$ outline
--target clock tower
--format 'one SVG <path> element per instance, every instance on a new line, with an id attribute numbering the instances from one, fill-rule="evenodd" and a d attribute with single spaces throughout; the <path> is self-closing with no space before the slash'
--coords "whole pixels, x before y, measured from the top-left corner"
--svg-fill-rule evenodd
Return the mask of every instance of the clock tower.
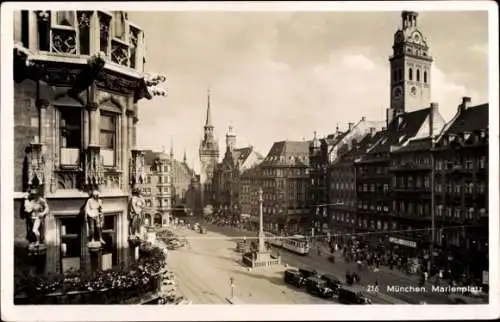
<path id="1" fill-rule="evenodd" d="M 394 35 L 393 54 L 390 58 L 390 108 L 388 114 L 388 124 L 397 115 L 405 112 L 409 112 L 430 106 L 431 96 L 431 65 L 433 60 L 429 53 L 429 48 L 426 40 L 418 28 L 417 24 L 418 12 L 402 11 L 402 29 L 398 29 Z"/>

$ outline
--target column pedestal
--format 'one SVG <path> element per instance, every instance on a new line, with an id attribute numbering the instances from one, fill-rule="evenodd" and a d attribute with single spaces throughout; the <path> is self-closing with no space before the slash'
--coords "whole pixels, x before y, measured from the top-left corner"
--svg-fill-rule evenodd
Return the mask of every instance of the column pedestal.
<path id="1" fill-rule="evenodd" d="M 90 254 L 90 258 L 91 270 L 93 271 L 100 270 L 102 267 L 102 244 L 97 241 L 93 241 L 95 242 L 90 242 L 87 244 Z"/>

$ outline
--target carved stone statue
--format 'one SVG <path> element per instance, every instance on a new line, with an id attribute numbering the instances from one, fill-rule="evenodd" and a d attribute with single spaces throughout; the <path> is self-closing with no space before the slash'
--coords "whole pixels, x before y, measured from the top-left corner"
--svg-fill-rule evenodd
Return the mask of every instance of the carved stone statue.
<path id="1" fill-rule="evenodd" d="M 31 245 L 38 246 L 43 243 L 42 236 L 40 229 L 44 225 L 42 225 L 45 217 L 49 211 L 48 203 L 41 195 L 37 189 L 31 189 L 29 193 L 26 196 L 24 202 L 24 211 L 27 215 L 27 221 L 28 219 L 29 228 L 35 237 L 35 242 Z"/>
<path id="2" fill-rule="evenodd" d="M 132 192 L 132 197 L 129 202 L 128 212 L 129 226 L 129 236 L 132 237 L 132 236 L 139 237 L 142 224 L 143 224 L 143 210 L 145 206 L 145 201 L 141 194 L 139 189 L 135 188 Z"/>
<path id="3" fill-rule="evenodd" d="M 100 195 L 98 191 L 94 190 L 91 195 L 87 200 L 85 207 L 85 218 L 87 225 L 87 236 L 90 240 L 88 241 L 95 242 L 96 238 L 102 244 L 106 244 L 102 238 L 103 215 L 102 210 L 102 200 L 100 199 Z"/>

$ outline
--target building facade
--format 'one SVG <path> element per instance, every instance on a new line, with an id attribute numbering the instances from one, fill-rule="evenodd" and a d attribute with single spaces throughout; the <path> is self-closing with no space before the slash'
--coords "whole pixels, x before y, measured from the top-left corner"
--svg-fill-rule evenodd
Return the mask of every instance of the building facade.
<path id="1" fill-rule="evenodd" d="M 142 174 L 142 154 L 134 150 L 138 117 L 137 101 L 145 97 L 152 98 L 143 72 L 144 56 L 143 30 L 129 21 L 125 12 L 84 11 L 19 11 L 14 14 L 14 166 L 14 214 L 22 213 L 25 192 L 32 188 L 38 188 L 47 201 L 50 209 L 42 224 L 45 252 L 42 261 L 36 264 L 44 272 L 63 272 L 71 268 L 87 270 L 107 267 L 113 264 L 129 262 L 127 206 L 131 187 Z M 82 211 L 90 190 L 100 189 L 104 212 L 103 239 L 107 242 L 98 253 L 91 253 L 87 246 L 87 229 L 82 218 Z M 27 247 L 27 222 L 15 215 L 15 249 L 16 265 L 21 262 Z"/>
<path id="2" fill-rule="evenodd" d="M 239 195 L 241 189 L 240 184 L 241 174 L 246 170 L 259 164 L 263 158 L 252 146 L 241 148 L 236 148 L 236 135 L 230 126 L 226 136 L 226 150 L 222 162 L 218 164 L 214 174 L 213 185 L 215 198 L 214 205 L 218 212 L 225 217 L 230 218 L 234 221 L 238 220 L 241 213 L 241 207 Z"/>
<path id="3" fill-rule="evenodd" d="M 215 200 L 215 195 L 213 187 L 214 175 L 219 159 L 219 147 L 217 139 L 215 138 L 214 129 L 211 118 L 210 103 L 210 93 L 209 91 L 207 99 L 206 121 L 204 127 L 204 135 L 199 147 L 200 167 L 201 165 L 200 173 L 201 195 L 203 207 L 214 204 Z"/>
<path id="4" fill-rule="evenodd" d="M 263 212 L 265 228 L 276 233 L 284 231 L 291 232 L 298 232 L 303 230 L 304 224 L 307 220 L 309 215 L 308 198 L 307 194 L 309 181 L 309 141 L 282 141 L 274 143 L 266 157 L 259 166 L 260 172 L 261 183 L 263 190 Z"/>
<path id="5" fill-rule="evenodd" d="M 338 242 L 342 236 L 348 236 L 347 234 L 355 232 L 358 226 L 357 215 L 357 190 L 356 179 L 357 175 L 355 165 L 356 159 L 363 154 L 380 139 L 380 132 L 374 127 L 370 127 L 370 131 L 359 139 L 355 138 L 350 141 L 350 145 L 345 144 L 341 149 L 339 157 L 330 165 L 328 170 L 329 182 L 329 223 L 330 232 L 338 238 L 334 239 Z"/>
<path id="6" fill-rule="evenodd" d="M 391 79 L 390 92 L 390 107 L 387 111 L 386 119 L 387 125 L 385 130 L 380 133 L 380 140 L 355 161 L 357 193 L 357 229 L 373 232 L 364 238 L 386 246 L 391 252 L 398 252 L 410 258 L 419 256 L 429 239 L 425 240 L 427 223 L 425 217 L 429 217 L 430 209 L 430 142 L 441 130 L 445 123 L 438 110 L 438 104 L 430 103 L 431 69 L 432 59 L 429 54 L 429 47 L 417 24 L 418 13 L 403 11 L 402 16 L 402 27 L 394 34 L 393 55 L 389 58 Z M 379 232 L 391 232 L 384 235 Z"/>
<path id="7" fill-rule="evenodd" d="M 172 159 L 173 155 L 168 155 L 164 152 L 154 152 L 149 150 L 144 152 L 145 166 L 144 179 L 136 185 L 140 190 L 145 200 L 146 205 L 144 211 L 144 218 L 146 226 L 168 226 L 173 213 L 173 182 Z"/>
<path id="8" fill-rule="evenodd" d="M 488 127 L 488 104 L 472 106 L 470 98 L 465 97 L 459 106 L 456 114 L 436 140 L 433 151 L 434 157 L 434 181 L 436 233 L 435 240 L 437 250 L 436 264 L 442 267 L 450 268 L 455 276 L 465 274 L 472 279 L 481 281 L 483 271 L 488 271 L 488 219 L 489 213 L 488 204 L 488 164 L 488 148 L 489 144 Z"/>
<path id="9" fill-rule="evenodd" d="M 347 189 L 347 185 L 344 179 L 351 178 L 347 172 L 345 173 L 336 168 L 330 167 L 345 153 L 350 150 L 355 143 L 368 132 L 381 127 L 382 122 L 367 121 L 364 116 L 360 121 L 356 123 L 352 122 L 348 123 L 348 128 L 344 131 L 340 131 L 338 127 L 335 133 L 329 135 L 325 138 L 320 140 L 315 137 L 311 143 L 309 151 L 309 158 L 310 168 L 309 173 L 311 182 L 309 186 L 310 208 L 310 216 L 311 226 L 315 232 L 324 234 L 332 229 L 330 225 L 333 213 L 333 209 L 342 208 L 342 202 L 338 197 L 342 190 Z"/>
<path id="10" fill-rule="evenodd" d="M 240 183 L 239 202 L 242 215 L 249 215 L 249 220 L 253 228 L 257 230 L 259 223 L 259 210 L 258 191 L 262 184 L 261 173 L 261 168 L 259 164 L 243 171 L 240 177 Z"/>
<path id="11" fill-rule="evenodd" d="M 190 168 L 187 162 L 187 158 L 185 153 L 184 156 L 183 161 L 175 160 L 171 151 L 172 169 L 172 174 L 173 190 L 172 203 L 175 208 L 187 207 L 187 195 L 191 182 L 194 175 L 194 170 Z"/>

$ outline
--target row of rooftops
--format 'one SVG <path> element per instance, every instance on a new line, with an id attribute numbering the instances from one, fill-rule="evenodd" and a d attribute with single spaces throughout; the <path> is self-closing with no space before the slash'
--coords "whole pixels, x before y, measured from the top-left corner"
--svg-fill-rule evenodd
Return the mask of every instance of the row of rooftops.
<path id="1" fill-rule="evenodd" d="M 337 163 L 381 154 L 396 152 L 405 152 L 423 150 L 428 150 L 432 148 L 432 138 L 437 146 L 446 141 L 460 141 L 465 142 L 480 139 L 487 139 L 488 133 L 488 103 L 472 106 L 470 97 L 464 97 L 458 108 L 455 117 L 446 124 L 439 114 L 437 103 L 431 103 L 430 107 L 398 115 L 385 127 L 370 126 L 364 135 L 352 142 L 349 149 L 344 151 L 341 156 L 333 162 Z M 327 146 L 329 151 L 338 144 L 342 144 L 343 139 L 358 125 L 350 122 L 346 131 L 340 131 L 337 126 L 336 132 L 321 139 L 317 138 L 316 133 L 312 140 L 304 141 L 283 141 L 275 142 L 261 165 L 268 166 L 309 166 L 309 157 L 312 150 Z M 424 126 L 430 127 L 427 135 L 420 135 Z M 439 118 L 435 121 L 439 129 L 434 132 L 435 127 L 429 118 Z M 360 122 L 366 122 L 364 116 Z M 372 122 L 376 124 L 380 122 Z"/>

